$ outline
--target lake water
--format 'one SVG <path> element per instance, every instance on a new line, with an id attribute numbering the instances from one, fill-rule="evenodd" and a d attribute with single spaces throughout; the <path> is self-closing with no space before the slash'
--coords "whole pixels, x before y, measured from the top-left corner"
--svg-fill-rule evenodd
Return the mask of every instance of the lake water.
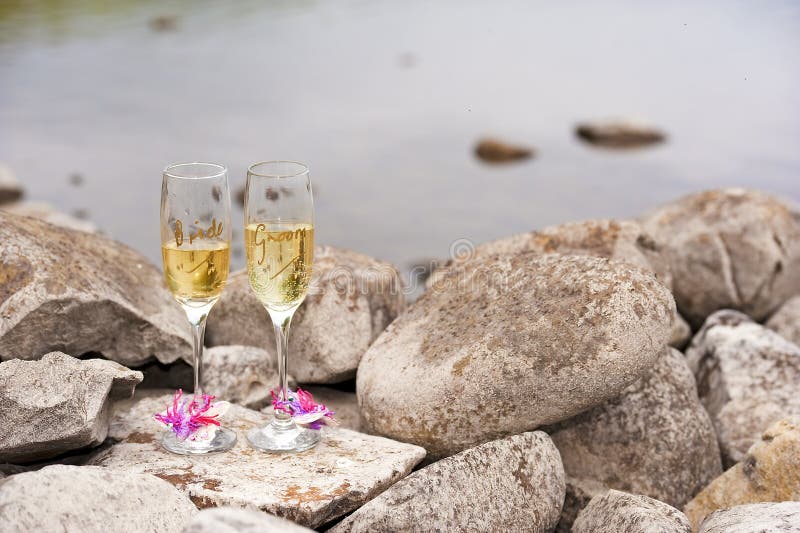
<path id="1" fill-rule="evenodd" d="M 160 265 L 158 218 L 161 169 L 170 162 L 202 160 L 226 163 L 234 191 L 244 183 L 247 163 L 285 157 L 308 162 L 315 185 L 318 241 L 354 249 L 391 261 L 403 268 L 419 258 L 447 256 L 450 244 L 460 238 L 479 242 L 568 220 L 631 215 L 690 191 L 726 185 L 749 186 L 800 199 L 800 5 L 796 2 L 502 2 L 278 1 L 270 2 L 158 1 L 137 2 L 0 0 L 0 160 L 12 168 L 26 187 L 28 199 L 52 203 L 67 212 L 83 212 L 106 233 L 135 247 Z M 670 140 L 659 147 L 623 152 L 597 149 L 577 141 L 571 131 L 578 120 L 618 116 L 642 118 L 666 130 Z M 535 146 L 537 158 L 517 164 L 491 166 L 474 159 L 472 147 L 485 134 Z M 238 231 L 235 264 L 242 265 Z"/>

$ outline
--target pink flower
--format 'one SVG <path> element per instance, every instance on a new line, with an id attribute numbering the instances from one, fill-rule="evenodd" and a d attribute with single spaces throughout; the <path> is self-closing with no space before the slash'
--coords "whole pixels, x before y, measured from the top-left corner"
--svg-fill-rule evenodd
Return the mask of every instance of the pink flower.
<path id="1" fill-rule="evenodd" d="M 153 415 L 156 420 L 174 432 L 179 440 L 212 440 L 220 423 L 217 419 L 229 408 L 228 402 L 213 402 L 215 396 L 204 394 L 199 397 L 195 396 L 190 402 L 186 399 L 182 399 L 183 394 L 181 388 L 175 392 L 171 408 L 168 406 L 165 412 Z"/>
<path id="2" fill-rule="evenodd" d="M 282 411 L 290 414 L 296 423 L 307 427 L 310 429 L 319 430 L 324 425 L 336 425 L 336 421 L 334 417 L 335 413 L 322 404 L 315 403 L 311 393 L 298 388 L 296 393 L 287 389 L 287 401 L 280 400 L 275 391 L 271 391 L 272 397 L 272 403 L 275 410 Z"/>

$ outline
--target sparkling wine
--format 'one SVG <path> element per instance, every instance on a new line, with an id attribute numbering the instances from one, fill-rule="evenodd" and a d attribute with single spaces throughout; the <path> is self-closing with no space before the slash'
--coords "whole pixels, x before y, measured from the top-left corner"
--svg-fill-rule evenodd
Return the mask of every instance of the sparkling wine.
<path id="1" fill-rule="evenodd" d="M 314 229 L 310 223 L 255 223 L 247 225 L 245 232 L 247 260 L 250 284 L 255 294 L 266 307 L 278 310 L 288 310 L 300 304 L 305 297 L 310 279 L 313 256 Z"/>
<path id="2" fill-rule="evenodd" d="M 222 242 L 196 242 L 191 245 L 184 243 L 179 247 L 174 241 L 168 244 L 162 245 L 162 253 L 165 275 L 169 289 L 179 301 L 198 300 L 209 300 L 220 296 L 229 273 L 230 249 L 228 243 Z"/>

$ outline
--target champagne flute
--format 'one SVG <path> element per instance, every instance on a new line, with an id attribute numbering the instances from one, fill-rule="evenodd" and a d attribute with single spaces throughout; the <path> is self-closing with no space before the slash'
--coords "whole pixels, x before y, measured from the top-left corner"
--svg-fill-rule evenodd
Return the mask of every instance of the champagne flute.
<path id="1" fill-rule="evenodd" d="M 194 398 L 200 400 L 202 393 L 202 360 L 206 319 L 210 310 L 219 299 L 229 273 L 231 231 L 230 222 L 230 201 L 226 167 L 210 163 L 183 163 L 169 166 L 163 172 L 161 203 L 161 235 L 163 264 L 167 284 L 174 297 L 184 309 L 193 332 Z M 171 430 L 165 433 L 161 443 L 167 450 L 181 454 L 203 454 L 228 450 L 236 443 L 236 433 L 228 429 L 208 427 L 214 431 L 211 440 L 179 439 Z"/>
<path id="2" fill-rule="evenodd" d="M 251 165 L 248 170 L 245 200 L 245 244 L 250 287 L 269 313 L 274 328 L 277 346 L 279 382 L 278 398 L 285 402 L 288 396 L 287 385 L 288 337 L 292 316 L 305 298 L 311 275 L 314 239 L 313 212 L 313 199 L 308 167 L 302 163 L 291 161 L 268 161 Z M 253 447 L 268 452 L 298 452 L 314 447 L 320 441 L 320 431 L 303 428 L 296 424 L 288 413 L 275 408 L 273 421 L 265 427 L 251 429 L 246 436 Z"/>

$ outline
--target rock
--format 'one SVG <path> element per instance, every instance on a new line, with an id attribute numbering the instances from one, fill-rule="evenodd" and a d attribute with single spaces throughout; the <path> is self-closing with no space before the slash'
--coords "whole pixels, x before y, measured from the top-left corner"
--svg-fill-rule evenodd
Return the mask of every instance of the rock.
<path id="1" fill-rule="evenodd" d="M 322 403 L 335 412 L 335 417 L 341 427 L 357 431 L 361 431 L 360 414 L 356 394 L 352 392 L 344 392 L 333 388 L 317 386 L 307 387 L 317 403 Z"/>
<path id="2" fill-rule="evenodd" d="M 0 205 L 15 202 L 21 198 L 23 194 L 23 190 L 16 177 L 8 166 L 0 164 Z"/>
<path id="3" fill-rule="evenodd" d="M 768 502 L 791 500 L 796 501 L 800 500 L 800 418 L 781 420 L 768 428 L 762 436 L 760 441 L 752 446 L 743 460 L 716 479 L 685 506 L 684 510 L 695 530 L 705 517 L 716 510 L 749 503 Z"/>
<path id="4" fill-rule="evenodd" d="M 695 374 L 700 398 L 710 415 L 716 429 L 725 465 L 730 466 L 742 460 L 749 447 L 758 439 L 763 430 L 776 421 L 789 416 L 800 416 L 800 396 L 797 392 L 800 381 L 800 347 L 786 340 L 776 333 L 753 322 L 746 316 L 735 311 L 719 311 L 711 316 L 695 337 L 686 353 L 688 361 Z"/>
<path id="5" fill-rule="evenodd" d="M 544 432 L 530 432 L 486 443 L 441 460 L 413 473 L 367 503 L 332 529 L 332 533 L 379 531 L 383 532 L 428 531 L 522 531 L 540 532 L 551 531 L 556 524 L 564 497 L 564 473 L 556 448 Z"/>
<path id="6" fill-rule="evenodd" d="M 647 371 L 668 339 L 675 304 L 669 292 L 650 272 L 600 258 L 523 253 L 472 260 L 450 270 L 379 337 L 362 358 L 357 377 L 357 391 L 363 426 L 372 432 L 425 447 L 431 457 L 442 457 L 489 440 L 563 420 L 616 396 Z"/>
<path id="7" fill-rule="evenodd" d="M 54 350 L 77 356 L 90 352 L 100 352 L 107 358 L 129 366 L 137 366 L 154 357 L 166 364 L 182 357 L 191 358 L 190 330 L 184 313 L 165 288 L 162 274 L 143 257 L 126 246 L 97 235 L 65 229 L 32 219 L 0 212 L 0 312 L 0 359 L 36 359 Z"/>
<path id="8" fill-rule="evenodd" d="M 128 533 L 132 531 L 178 531 L 197 509 L 188 498 L 168 483 L 152 475 L 131 473 L 91 466 L 51 465 L 35 472 L 20 473 L 0 481 L 0 504 L 3 531 L 9 533 L 35 531 L 73 531 L 78 532 Z"/>
<path id="9" fill-rule="evenodd" d="M 534 155 L 534 149 L 522 146 L 510 144 L 500 140 L 494 139 L 482 139 L 477 144 L 474 151 L 476 156 L 483 161 L 491 163 L 499 163 L 522 160 L 530 158 Z"/>
<path id="10" fill-rule="evenodd" d="M 604 493 L 610 488 L 652 497 L 676 507 L 681 507 L 712 480 L 722 472 L 718 445 L 712 424 L 698 399 L 693 376 L 680 352 L 672 348 L 665 348 L 646 377 L 627 387 L 619 397 L 547 429 L 560 452 L 567 476 L 567 494 L 559 528 L 566 532 L 578 513 L 592 498 Z"/>
<path id="11" fill-rule="evenodd" d="M 580 512 L 572 528 L 572 533 L 691 533 L 691 527 L 687 518 L 678 510 L 658 500 L 640 495 L 635 495 L 613 490 L 609 491 L 593 498 L 587 507 Z"/>
<path id="12" fill-rule="evenodd" d="M 182 533 L 297 533 L 312 532 L 312 530 L 273 515 L 257 511 L 231 507 L 218 507 L 203 510 L 196 514 L 184 528 Z"/>
<path id="13" fill-rule="evenodd" d="M 766 323 L 766 327 L 775 331 L 786 339 L 796 344 L 800 345 L 800 296 L 795 296 L 786 301 L 769 319 Z"/>
<path id="14" fill-rule="evenodd" d="M 763 320 L 786 299 L 800 291 L 800 223 L 793 218 L 788 208 L 776 199 L 760 192 L 741 189 L 720 189 L 693 194 L 656 209 L 644 217 L 641 224 L 662 246 L 663 261 L 668 265 L 673 277 L 672 287 L 679 311 L 697 329 L 713 311 L 726 308 L 740 310 L 757 320 Z"/>
<path id="15" fill-rule="evenodd" d="M 248 346 L 218 346 L 205 350 L 203 365 L 205 390 L 219 398 L 254 409 L 259 409 L 271 403 L 270 391 L 279 386 L 274 355 L 262 349 Z"/>
<path id="16" fill-rule="evenodd" d="M 114 400 L 132 397 L 135 386 L 142 381 L 142 374 L 107 360 L 79 360 L 62 353 L 56 352 L 45 355 L 40 361 L 13 360 L 0 363 L 0 462 L 22 463 L 55 456 L 70 450 L 100 444 L 105 440 L 108 430 L 111 405 Z"/>
<path id="17" fill-rule="evenodd" d="M 266 454 L 253 449 L 243 435 L 253 426 L 266 424 L 266 416 L 233 403 L 225 417 L 227 426 L 238 432 L 239 440 L 230 452 L 198 457 L 176 455 L 164 450 L 160 443 L 161 431 L 152 419 L 153 414 L 163 409 L 171 399 L 170 392 L 155 395 L 152 391 L 118 406 L 109 435 L 120 442 L 92 458 L 92 464 L 132 471 L 150 473 L 169 481 L 188 494 L 199 508 L 228 505 L 262 510 L 314 529 L 355 509 L 406 475 L 425 456 L 425 451 L 418 447 L 339 428 L 328 431 L 319 445 L 311 451 L 297 454 Z"/>
<path id="18" fill-rule="evenodd" d="M 48 204 L 37 202 L 16 202 L 0 207 L 4 211 L 16 215 L 30 217 L 44 221 L 59 227 L 79 231 L 90 233 L 97 233 L 98 229 L 96 225 L 92 223 L 67 214 L 60 211 Z"/>
<path id="19" fill-rule="evenodd" d="M 362 355 L 378 335 L 404 309 L 405 303 L 399 272 L 391 265 L 351 251 L 327 246 L 316 248 L 312 281 L 307 298 L 297 311 L 292 323 L 290 339 L 289 372 L 302 384 L 341 382 L 353 378 Z M 210 345 L 241 344 L 262 347 L 273 355 L 276 349 L 272 325 L 264 308 L 251 291 L 246 270 L 232 275 L 208 325 L 208 340 Z"/>
<path id="20" fill-rule="evenodd" d="M 779 503 L 761 503 L 737 506 L 732 508 L 716 511 L 705 520 L 700 528 L 699 533 L 753 533 L 770 532 L 795 533 L 800 532 L 800 502 L 781 502 Z"/>
<path id="21" fill-rule="evenodd" d="M 680 350 L 686 347 L 691 339 L 691 328 L 684 318 L 676 311 L 668 345 Z"/>
<path id="22" fill-rule="evenodd" d="M 666 135 L 661 131 L 650 126 L 630 121 L 610 121 L 606 122 L 587 122 L 576 125 L 575 134 L 585 142 L 598 146 L 613 148 L 631 148 L 647 146 L 660 143 L 666 139 Z"/>

